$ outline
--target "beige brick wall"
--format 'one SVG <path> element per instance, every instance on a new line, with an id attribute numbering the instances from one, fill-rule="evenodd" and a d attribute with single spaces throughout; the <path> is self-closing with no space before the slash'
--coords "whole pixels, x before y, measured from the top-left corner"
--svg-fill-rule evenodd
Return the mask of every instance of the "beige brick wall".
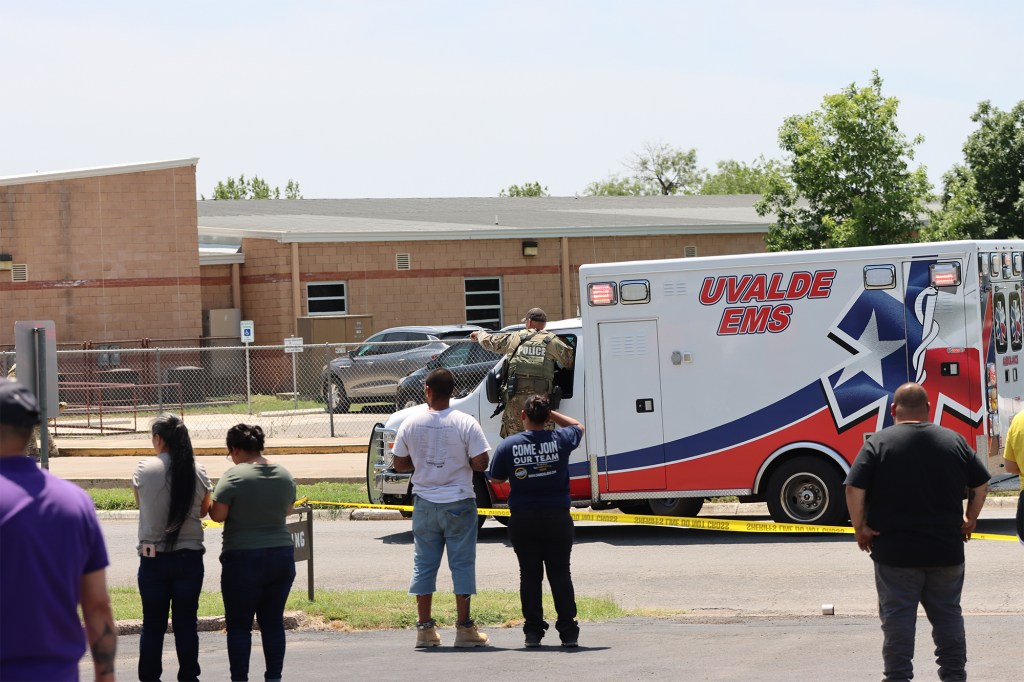
<path id="1" fill-rule="evenodd" d="M 202 332 L 202 309 L 232 307 L 230 265 L 199 267 L 194 167 L 171 169 L 0 187 L 0 233 L 3 250 L 28 267 L 30 282 L 13 284 L 8 273 L 0 271 L 0 345 L 12 344 L 14 319 L 54 319 L 59 342 L 107 342 L 143 338 L 198 338 Z M 513 239 L 366 243 L 312 243 L 299 245 L 300 315 L 305 315 L 307 282 L 346 281 L 349 314 L 373 315 L 376 330 L 402 324 L 443 324 L 465 322 L 464 277 L 501 277 L 504 325 L 518 322 L 529 307 L 542 306 L 553 319 L 562 314 L 561 239 L 539 239 L 537 257 L 523 257 L 520 238 Z M 280 344 L 294 329 L 291 246 L 270 240 L 246 239 L 242 243 L 241 290 L 242 317 L 256 322 L 256 344 Z M 586 263 L 681 257 L 686 246 L 695 246 L 700 256 L 764 251 L 763 235 L 706 235 L 574 238 L 569 240 L 570 315 L 578 309 L 578 267 Z M 395 255 L 410 254 L 412 270 L 396 271 Z"/>
<path id="2" fill-rule="evenodd" d="M 209 265 L 201 267 L 201 310 L 233 308 L 233 303 L 231 284 L 231 265 Z"/>
<path id="3" fill-rule="evenodd" d="M 302 243 L 299 248 L 302 315 L 306 315 L 306 283 L 338 281 L 347 282 L 348 314 L 373 315 L 375 330 L 406 324 L 444 324 L 465 322 L 464 277 L 497 276 L 502 278 L 504 324 L 518 323 L 529 307 L 542 306 L 553 320 L 562 314 L 561 239 L 540 239 L 537 257 L 523 257 L 520 239 L 487 240 L 360 243 Z M 268 240 L 247 239 L 243 241 L 242 292 L 243 318 L 255 321 L 258 344 L 277 344 L 293 330 L 291 245 Z M 686 246 L 696 246 L 700 256 L 764 252 L 763 235 L 696 235 L 623 238 L 615 237 L 569 239 L 571 313 L 578 309 L 578 267 L 586 263 L 682 257 Z M 412 258 L 410 271 L 395 270 L 395 255 L 406 252 Z"/>
<path id="4" fill-rule="evenodd" d="M 15 263 L 27 265 L 29 282 L 13 283 L 8 272 L 0 272 L 0 345 L 13 344 L 13 321 L 24 319 L 53 319 L 59 343 L 105 342 L 144 337 L 155 338 L 199 337 L 201 333 L 201 310 L 194 166 L 169 169 L 0 187 L 0 229 L 3 251 L 12 254 Z"/>

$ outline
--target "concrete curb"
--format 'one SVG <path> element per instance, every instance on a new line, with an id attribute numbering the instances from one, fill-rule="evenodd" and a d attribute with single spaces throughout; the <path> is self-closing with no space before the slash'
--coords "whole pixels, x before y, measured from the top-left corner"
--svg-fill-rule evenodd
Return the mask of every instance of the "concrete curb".
<path id="1" fill-rule="evenodd" d="M 224 616 L 206 616 L 198 618 L 197 631 L 206 632 L 224 631 L 226 627 Z M 133 619 L 117 621 L 118 635 L 137 635 L 141 633 L 142 627 L 142 620 Z M 302 612 L 284 612 L 284 629 L 291 630 L 302 627 L 307 621 L 306 615 Z M 168 619 L 167 633 L 173 633 L 173 625 Z M 254 620 L 253 631 L 260 630 Z"/>
<path id="2" fill-rule="evenodd" d="M 398 510 L 349 508 L 340 507 L 335 509 L 322 509 L 314 510 L 314 519 L 331 520 L 371 521 L 390 520 L 407 520 Z M 762 503 L 715 503 L 704 505 L 701 513 L 702 517 L 714 518 L 722 516 L 739 516 L 767 514 L 767 507 Z M 138 510 L 98 510 L 97 514 L 101 520 L 136 520 L 139 514 Z M 990 497 L 986 500 L 985 508 L 1008 509 L 1015 509 L 1017 504 L 1017 496 Z"/>

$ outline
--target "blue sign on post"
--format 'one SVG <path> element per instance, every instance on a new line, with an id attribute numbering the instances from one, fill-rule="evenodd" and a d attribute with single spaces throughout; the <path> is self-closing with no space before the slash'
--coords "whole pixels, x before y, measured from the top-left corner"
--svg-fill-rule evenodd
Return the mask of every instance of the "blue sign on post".
<path id="1" fill-rule="evenodd" d="M 240 331 L 241 341 L 246 344 L 254 342 L 254 323 L 251 321 L 240 321 Z"/>

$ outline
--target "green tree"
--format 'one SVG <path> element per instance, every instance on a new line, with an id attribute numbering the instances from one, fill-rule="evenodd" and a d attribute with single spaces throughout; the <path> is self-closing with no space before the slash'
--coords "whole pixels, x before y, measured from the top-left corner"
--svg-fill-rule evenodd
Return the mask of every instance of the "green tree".
<path id="1" fill-rule="evenodd" d="M 943 176 L 942 208 L 934 212 L 928 225 L 922 228 L 920 235 L 921 241 L 936 241 L 989 238 L 993 236 L 995 228 L 988 222 L 976 185 L 974 174 L 966 166 L 957 165 Z"/>
<path id="2" fill-rule="evenodd" d="M 987 101 L 981 102 L 971 119 L 980 126 L 968 136 L 963 148 L 966 164 L 973 176 L 978 199 L 988 230 L 985 236 L 993 238 L 1019 238 L 1024 235 L 1024 99 L 1008 111 L 1002 111 Z"/>
<path id="3" fill-rule="evenodd" d="M 697 166 L 697 149 L 684 150 L 673 148 L 664 143 L 647 143 L 642 152 L 635 154 L 631 166 L 636 178 L 646 187 L 644 193 L 648 195 L 656 195 L 695 194 L 702 183 L 706 171 Z"/>
<path id="4" fill-rule="evenodd" d="M 219 181 L 215 187 L 212 196 L 214 200 L 280 199 L 281 195 L 279 187 L 270 187 L 266 180 L 255 175 L 249 180 L 243 174 L 237 180 L 229 176 L 225 181 Z M 302 199 L 298 183 L 289 178 L 285 191 L 285 199 Z M 205 195 L 200 196 L 205 200 Z"/>
<path id="5" fill-rule="evenodd" d="M 299 183 L 289 178 L 285 188 L 285 199 L 302 199 Z"/>
<path id="6" fill-rule="evenodd" d="M 634 173 L 630 176 L 624 177 L 614 174 L 602 181 L 596 181 L 587 185 L 584 193 L 590 195 L 605 195 L 609 196 L 638 195 L 649 196 L 658 195 L 697 194 L 707 172 L 697 166 L 697 149 L 681 150 L 661 142 L 645 144 L 643 150 L 634 154 L 625 165 Z"/>
<path id="7" fill-rule="evenodd" d="M 514 184 L 505 189 L 500 190 L 499 197 L 543 197 L 550 196 L 546 186 L 541 186 L 539 182 L 535 181 L 525 183 L 521 186 Z"/>
<path id="8" fill-rule="evenodd" d="M 781 163 L 773 159 L 765 159 L 763 155 L 749 165 L 745 163 L 733 160 L 721 161 L 717 163 L 717 172 L 707 175 L 700 187 L 698 193 L 703 195 L 722 194 L 765 194 L 769 189 L 771 176 L 784 174 L 784 168 Z"/>
<path id="9" fill-rule="evenodd" d="M 584 195 L 599 196 L 638 196 L 643 194 L 643 185 L 633 176 L 621 177 L 617 175 L 611 175 L 606 180 L 600 181 L 595 181 L 588 184 L 584 191 Z"/>
<path id="10" fill-rule="evenodd" d="M 897 126 L 898 99 L 882 95 L 882 78 L 873 70 L 870 85 L 859 89 L 854 82 L 836 94 L 825 96 L 820 110 L 786 119 L 779 131 L 780 147 L 791 155 L 789 178 L 771 177 L 767 191 L 756 205 L 759 215 L 776 214 L 766 240 L 769 251 L 900 243 L 912 241 L 923 222 L 921 217 L 931 189 L 924 167 L 909 168 L 921 136 L 909 141 Z"/>

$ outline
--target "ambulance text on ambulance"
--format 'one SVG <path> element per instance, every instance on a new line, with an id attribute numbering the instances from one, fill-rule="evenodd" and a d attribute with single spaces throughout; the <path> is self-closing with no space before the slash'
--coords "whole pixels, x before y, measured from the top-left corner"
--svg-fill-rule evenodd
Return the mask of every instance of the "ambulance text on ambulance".
<path id="1" fill-rule="evenodd" d="M 702 305 L 709 306 L 717 304 L 724 298 L 729 307 L 724 308 L 717 332 L 718 336 L 729 335 L 776 333 L 783 331 L 789 326 L 794 307 L 782 301 L 829 298 L 836 270 L 829 269 L 810 272 L 797 271 L 789 275 L 788 282 L 784 273 L 729 275 L 705 278 L 702 283 L 699 300 Z"/>

